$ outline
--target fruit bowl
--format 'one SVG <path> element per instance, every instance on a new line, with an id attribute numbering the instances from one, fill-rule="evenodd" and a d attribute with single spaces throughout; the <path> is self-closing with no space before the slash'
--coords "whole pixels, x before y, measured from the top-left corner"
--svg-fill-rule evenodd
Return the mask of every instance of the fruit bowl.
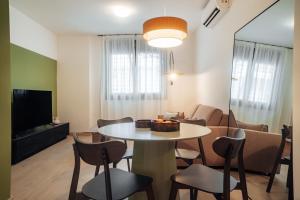
<path id="1" fill-rule="evenodd" d="M 163 132 L 169 132 L 178 131 L 180 128 L 180 122 L 179 122 L 175 120 L 170 120 L 156 119 L 158 120 L 153 120 L 151 124 L 151 129 L 152 131 Z"/>

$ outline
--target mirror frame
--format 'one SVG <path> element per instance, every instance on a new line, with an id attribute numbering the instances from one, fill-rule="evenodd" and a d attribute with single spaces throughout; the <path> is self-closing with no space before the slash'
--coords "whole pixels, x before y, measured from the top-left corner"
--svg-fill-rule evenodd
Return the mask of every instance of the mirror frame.
<path id="1" fill-rule="evenodd" d="M 241 27 L 236 31 L 234 33 L 233 43 L 232 52 L 232 57 L 231 66 L 230 75 L 231 77 L 230 82 L 229 103 L 228 123 L 227 125 L 229 131 L 230 126 L 231 112 L 231 107 L 232 97 L 231 99 L 232 91 L 232 76 L 233 68 L 234 52 L 235 42 L 236 34 L 245 27 L 252 22 L 257 18 L 267 11 L 280 1 L 281 0 L 277 0 L 271 4 L 257 15 Z"/>

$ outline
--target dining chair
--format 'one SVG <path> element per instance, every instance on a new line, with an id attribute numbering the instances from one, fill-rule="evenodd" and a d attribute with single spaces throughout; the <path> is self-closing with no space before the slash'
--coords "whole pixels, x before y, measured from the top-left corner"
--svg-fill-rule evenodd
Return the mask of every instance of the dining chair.
<path id="1" fill-rule="evenodd" d="M 291 155 L 287 156 L 283 156 L 283 152 L 286 144 L 286 142 L 290 142 L 292 145 L 292 139 L 291 141 L 292 135 L 292 127 L 289 127 L 285 125 L 283 125 L 283 127 L 281 131 L 281 142 L 277 152 L 277 155 L 275 160 L 274 165 L 271 172 L 270 177 L 266 191 L 267 193 L 271 192 L 272 187 L 275 176 L 275 175 L 280 164 L 289 166 L 288 167 L 288 171 L 287 180 L 286 186 L 291 189 L 290 186 L 292 187 L 293 184 L 292 181 L 293 174 L 292 167 Z M 290 153 L 292 152 L 291 150 Z"/>
<path id="2" fill-rule="evenodd" d="M 211 168 L 200 164 L 194 164 L 187 168 L 179 172 L 171 177 L 172 185 L 170 193 L 169 199 L 172 200 L 176 199 L 178 189 L 190 189 L 190 199 L 193 200 L 197 199 L 198 190 L 209 193 L 213 194 L 217 200 L 230 200 L 230 192 L 235 189 L 238 189 L 242 191 L 243 200 L 247 200 L 248 196 L 244 166 L 243 157 L 243 150 L 245 142 L 245 132 L 241 129 L 239 129 L 229 136 L 217 137 L 213 144 L 213 150 L 220 156 L 224 158 L 224 168 L 223 172 Z M 232 159 L 236 158 L 238 159 L 238 163 L 239 181 L 230 175 L 231 163 Z"/>
<path id="3" fill-rule="evenodd" d="M 108 141 L 97 143 L 88 143 L 81 139 L 80 139 L 78 133 L 73 135 L 75 143 L 73 145 L 75 160 L 74 169 L 72 179 L 69 196 L 69 200 L 85 200 L 90 199 L 115 200 L 124 199 L 138 192 L 146 192 L 147 196 L 149 200 L 154 200 L 154 196 L 152 186 L 153 179 L 150 177 L 139 175 L 115 168 L 109 168 L 109 164 L 113 162 L 119 162 L 126 151 L 126 147 L 124 143 L 120 141 Z M 78 183 L 80 172 L 80 164 L 81 160 L 88 164 L 93 166 L 102 165 L 104 166 L 104 172 L 98 174 L 88 182 L 84 184 L 81 191 L 77 192 Z"/>
<path id="4" fill-rule="evenodd" d="M 113 124 L 122 123 L 129 123 L 135 121 L 130 117 L 125 117 L 125 118 L 114 120 L 109 120 L 101 119 L 97 120 L 98 129 L 104 126 Z M 130 159 L 132 159 L 133 155 L 133 148 L 127 146 L 127 142 L 128 141 L 124 140 L 126 147 L 126 151 L 124 155 L 123 154 L 123 159 L 126 159 L 127 163 L 127 166 L 129 173 L 131 169 L 130 164 Z M 103 141 L 104 140 L 109 140 L 109 138 L 105 138 L 104 136 L 104 139 L 100 139 Z M 113 163 L 114 167 L 117 167 L 117 163 Z"/>
<path id="5" fill-rule="evenodd" d="M 206 165 L 206 161 L 204 151 L 203 144 L 201 138 L 197 138 L 197 139 L 199 150 L 199 151 L 192 150 L 184 148 L 178 148 L 178 143 L 176 140 L 175 145 L 175 151 L 176 159 L 180 159 L 184 161 L 188 166 L 192 165 L 195 159 L 201 159 L 202 163 L 202 164 Z M 198 125 L 202 126 L 206 126 L 206 121 L 204 120 L 184 120 L 180 122 L 182 123 L 186 123 Z M 185 168 L 187 167 L 178 166 L 177 168 L 180 169 Z"/>

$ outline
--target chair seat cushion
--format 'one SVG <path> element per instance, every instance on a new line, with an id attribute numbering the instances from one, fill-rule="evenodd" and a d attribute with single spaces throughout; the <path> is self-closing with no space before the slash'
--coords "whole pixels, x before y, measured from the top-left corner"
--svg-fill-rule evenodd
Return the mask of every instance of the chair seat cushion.
<path id="1" fill-rule="evenodd" d="M 177 159 L 180 158 L 180 159 L 184 159 L 193 160 L 199 157 L 200 153 L 200 152 L 192 150 L 186 149 L 181 149 L 177 148 L 179 149 L 175 149 L 175 154 Z"/>
<path id="2" fill-rule="evenodd" d="M 89 198 L 85 196 L 80 192 L 81 193 L 76 193 L 76 199 L 74 200 L 91 200 Z"/>
<path id="3" fill-rule="evenodd" d="M 138 175 L 121 170 L 120 169 L 112 168 L 110 171 L 111 182 L 112 194 L 112 199 L 117 200 L 126 198 L 139 191 L 143 190 L 152 183 L 153 179 L 150 177 Z M 82 193 L 87 197 L 97 200 L 101 200 L 106 199 L 105 178 L 104 171 L 100 174 L 92 179 L 84 185 L 82 189 Z"/>
<path id="4" fill-rule="evenodd" d="M 219 171 L 205 166 L 200 164 L 194 164 L 189 167 L 179 172 L 176 176 L 172 177 L 173 181 L 185 185 L 190 186 L 199 190 L 204 191 L 210 193 L 223 193 L 223 173 Z M 235 178 L 231 177 L 230 178 L 230 189 L 231 191 L 236 187 L 238 182 Z"/>
<path id="5" fill-rule="evenodd" d="M 122 158 L 126 158 L 124 159 L 128 158 L 132 158 L 133 154 L 133 148 L 127 148 L 125 153 Z"/>

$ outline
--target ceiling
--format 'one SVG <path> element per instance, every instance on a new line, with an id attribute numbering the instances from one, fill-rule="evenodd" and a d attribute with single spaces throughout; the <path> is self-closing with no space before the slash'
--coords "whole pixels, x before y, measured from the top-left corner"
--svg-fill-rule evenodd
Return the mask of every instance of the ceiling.
<path id="1" fill-rule="evenodd" d="M 143 22 L 150 18 L 164 15 L 180 17 L 186 20 L 189 24 L 189 31 L 196 29 L 201 23 L 200 18 L 202 9 L 207 2 L 207 0 L 130 0 L 118 0 L 120 1 L 112 0 L 37 0 L 10 0 L 10 5 L 18 9 L 23 13 L 52 31 L 61 34 L 65 33 L 78 34 L 110 34 L 141 33 Z M 130 9 L 131 15 L 123 18 L 115 16 L 112 10 L 114 6 L 125 6 Z"/>
<path id="2" fill-rule="evenodd" d="M 275 45 L 289 47 L 293 47 L 294 22 L 294 0 L 281 0 L 261 15 L 256 18 L 242 29 L 235 35 L 237 39 Z"/>

